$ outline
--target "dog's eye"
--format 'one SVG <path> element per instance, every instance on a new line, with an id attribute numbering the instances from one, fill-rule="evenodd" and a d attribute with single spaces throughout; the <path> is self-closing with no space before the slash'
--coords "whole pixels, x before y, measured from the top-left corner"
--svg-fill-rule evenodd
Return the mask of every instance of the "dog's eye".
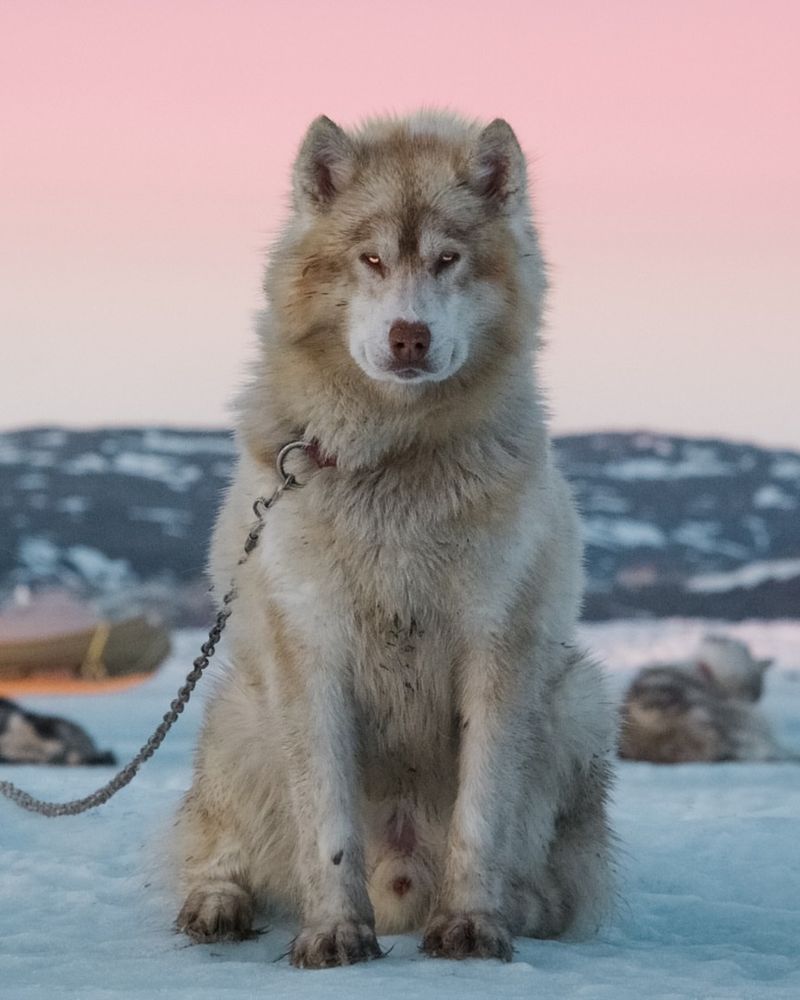
<path id="1" fill-rule="evenodd" d="M 360 260 L 371 269 L 383 273 L 383 263 L 379 255 L 366 253 L 361 255 Z"/>
<path id="2" fill-rule="evenodd" d="M 460 259 L 460 255 L 454 251 L 440 254 L 435 269 L 437 274 L 456 263 Z"/>

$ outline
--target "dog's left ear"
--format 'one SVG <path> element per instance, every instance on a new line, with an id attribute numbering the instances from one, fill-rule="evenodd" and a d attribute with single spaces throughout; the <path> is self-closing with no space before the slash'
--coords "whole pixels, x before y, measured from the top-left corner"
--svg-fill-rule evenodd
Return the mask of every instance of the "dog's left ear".
<path id="1" fill-rule="evenodd" d="M 470 163 L 473 188 L 483 197 L 497 206 L 516 205 L 525 198 L 527 187 L 527 172 L 525 158 L 515 134 L 507 122 L 498 118 L 491 122 L 480 135 Z"/>
<path id="2" fill-rule="evenodd" d="M 296 208 L 308 204 L 317 209 L 325 209 L 347 183 L 351 176 L 354 162 L 354 150 L 352 142 L 343 130 L 326 116 L 321 116 L 313 121 L 307 132 L 294 165 L 293 183 Z"/>

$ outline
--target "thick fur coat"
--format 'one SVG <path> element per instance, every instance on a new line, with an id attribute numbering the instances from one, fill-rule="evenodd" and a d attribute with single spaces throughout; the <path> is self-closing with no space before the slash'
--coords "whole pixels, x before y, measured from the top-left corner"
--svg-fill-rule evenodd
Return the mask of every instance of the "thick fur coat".
<path id="1" fill-rule="evenodd" d="M 229 626 L 231 667 L 209 706 L 197 753 L 194 781 L 178 816 L 174 847 L 185 898 L 177 926 L 198 941 L 244 937 L 262 900 L 295 913 L 301 925 L 290 958 L 301 967 L 343 964 L 380 955 L 377 934 L 419 929 L 430 956 L 511 958 L 513 935 L 549 936 L 596 926 L 608 901 L 611 863 L 605 806 L 614 721 L 597 668 L 573 643 L 583 584 L 578 522 L 568 487 L 553 461 L 533 365 L 545 289 L 544 267 L 529 209 L 525 161 L 511 128 L 499 119 L 486 127 L 443 115 L 425 114 L 404 120 L 379 120 L 348 134 L 323 117 L 312 125 L 295 164 L 292 216 L 271 253 L 264 286 L 269 304 L 259 323 L 261 349 L 252 384 L 241 401 L 238 466 L 213 539 L 211 569 L 217 595 L 236 577 L 238 594 Z M 275 489 L 274 459 L 282 444 L 300 437 L 314 444 L 292 466 L 303 488 L 286 494 L 269 513 L 261 542 L 245 566 L 237 567 L 256 498 Z"/>

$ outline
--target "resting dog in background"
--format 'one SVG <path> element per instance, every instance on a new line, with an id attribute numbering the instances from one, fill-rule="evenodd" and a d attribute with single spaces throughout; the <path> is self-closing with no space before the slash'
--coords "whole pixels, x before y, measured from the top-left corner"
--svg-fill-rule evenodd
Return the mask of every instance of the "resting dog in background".
<path id="1" fill-rule="evenodd" d="M 58 717 L 42 715 L 26 711 L 11 701 L 0 697 L 0 764 L 113 765 L 117 762 L 110 751 L 100 752 L 90 737 L 80 726 Z"/>
<path id="2" fill-rule="evenodd" d="M 694 658 L 685 664 L 653 666 L 642 670 L 629 689 L 622 707 L 620 757 L 659 763 L 740 760 L 763 761 L 793 758 L 774 740 L 767 722 L 755 704 L 762 695 L 764 673 L 772 660 L 754 660 L 745 644 L 728 637 L 709 636 L 703 640 Z"/>
<path id="3" fill-rule="evenodd" d="M 375 934 L 424 928 L 423 950 L 433 956 L 511 958 L 513 935 L 549 936 L 596 925 L 608 900 L 609 842 L 605 804 L 614 721 L 597 668 L 573 644 L 582 587 L 580 535 L 572 498 L 552 458 L 533 362 L 545 286 L 544 269 L 529 210 L 524 156 L 510 127 L 498 119 L 485 128 L 446 115 L 422 114 L 406 120 L 378 120 L 351 134 L 322 117 L 312 124 L 295 165 L 293 215 L 271 254 L 265 285 L 270 307 L 260 321 L 261 355 L 241 407 L 238 466 L 215 532 L 210 566 L 218 595 L 236 572 L 238 595 L 229 627 L 231 667 L 208 706 L 192 784 L 178 816 L 174 851 L 186 899 L 176 924 L 198 942 L 247 937 L 257 901 L 268 900 L 296 912 L 302 922 L 290 956 L 296 966 L 343 965 L 381 955 Z M 300 436 L 311 442 L 294 471 L 305 485 L 270 509 L 260 544 L 246 565 L 236 569 L 256 498 L 276 488 L 275 455 L 282 445 Z"/>

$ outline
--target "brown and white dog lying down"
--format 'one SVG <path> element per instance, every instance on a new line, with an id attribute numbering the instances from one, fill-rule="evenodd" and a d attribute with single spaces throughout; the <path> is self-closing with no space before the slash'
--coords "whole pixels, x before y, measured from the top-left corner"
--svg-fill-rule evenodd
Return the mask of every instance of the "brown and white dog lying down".
<path id="1" fill-rule="evenodd" d="M 772 736 L 768 722 L 755 704 L 762 695 L 764 673 L 772 661 L 754 659 L 745 644 L 729 637 L 708 636 L 701 643 L 696 654 L 689 662 L 673 665 L 657 665 L 643 669 L 634 680 L 625 697 L 621 710 L 620 756 L 628 759 L 664 763 L 733 761 L 760 761 L 794 759 Z"/>
<path id="2" fill-rule="evenodd" d="M 377 120 L 349 133 L 322 117 L 312 124 L 295 165 L 292 215 L 270 255 L 265 284 L 269 305 L 259 324 L 260 354 L 240 407 L 238 467 L 216 528 L 210 562 L 216 594 L 226 593 L 253 518 L 252 502 L 276 487 L 275 456 L 282 445 L 300 437 L 311 443 L 293 471 L 304 484 L 269 510 L 260 545 L 240 571 L 229 631 L 230 668 L 209 703 L 191 786 L 176 821 L 173 859 L 185 899 L 176 926 L 198 942 L 248 937 L 256 905 L 274 903 L 300 922 L 290 961 L 303 968 L 342 965 L 381 955 L 376 934 L 422 930 L 422 949 L 430 956 L 511 958 L 514 935 L 549 936 L 596 927 L 609 899 L 610 869 L 606 798 L 615 720 L 597 667 L 573 644 L 582 586 L 580 533 L 572 498 L 551 452 L 533 363 L 546 280 L 528 200 L 525 160 L 511 128 L 500 119 L 486 126 L 431 112 L 402 120 Z"/>
<path id="3" fill-rule="evenodd" d="M 60 717 L 43 715 L 24 710 L 18 704 L 0 697 L 0 764 L 106 765 L 114 765 L 116 761 L 112 752 L 99 750 L 89 735 L 78 725 Z"/>

